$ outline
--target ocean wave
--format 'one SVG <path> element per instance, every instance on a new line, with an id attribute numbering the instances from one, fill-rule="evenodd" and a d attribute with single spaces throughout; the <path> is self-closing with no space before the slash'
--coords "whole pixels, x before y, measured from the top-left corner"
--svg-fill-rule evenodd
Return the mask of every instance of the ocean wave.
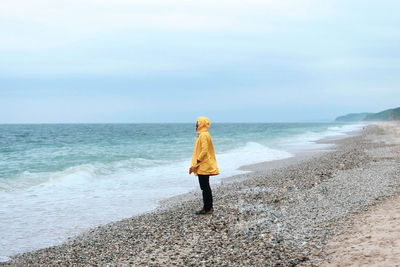
<path id="1" fill-rule="evenodd" d="M 313 148 L 320 148 L 328 146 L 326 145 L 316 145 L 315 142 L 324 139 L 329 138 L 342 137 L 346 136 L 350 132 L 354 131 L 359 130 L 367 124 L 358 123 L 356 124 L 333 126 L 329 127 L 324 130 L 316 131 L 307 130 L 307 131 L 297 135 L 284 139 L 279 142 L 280 146 L 286 147 L 290 150 L 294 147 L 302 149 Z"/>
<path id="2" fill-rule="evenodd" d="M 284 150 L 273 149 L 256 142 L 247 142 L 244 146 L 225 152 L 226 153 L 217 154 L 217 159 L 221 173 L 224 173 L 224 176 L 229 176 L 241 173 L 244 171 L 239 171 L 238 168 L 245 165 L 248 165 L 260 162 L 276 160 L 292 157 L 294 155 Z"/>

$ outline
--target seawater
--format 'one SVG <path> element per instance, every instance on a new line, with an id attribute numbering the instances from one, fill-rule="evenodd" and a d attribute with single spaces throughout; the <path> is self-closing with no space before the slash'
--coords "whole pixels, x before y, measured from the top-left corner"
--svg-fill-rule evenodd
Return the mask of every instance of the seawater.
<path id="1" fill-rule="evenodd" d="M 195 177 L 188 174 L 196 134 L 194 124 L 50 124 L 0 125 L 0 261 L 11 255 L 62 243 L 66 239 L 93 227 L 154 209 L 160 200 L 197 189 L 198 185 Z M 363 124 L 317 123 L 216 123 L 211 125 L 210 132 L 212 136 L 221 175 L 212 177 L 211 184 L 218 184 L 222 178 L 241 173 L 239 166 L 260 162 L 287 158 L 293 156 L 293 151 L 321 147 L 313 142 L 325 137 L 344 136 L 347 132 L 361 128 Z"/>

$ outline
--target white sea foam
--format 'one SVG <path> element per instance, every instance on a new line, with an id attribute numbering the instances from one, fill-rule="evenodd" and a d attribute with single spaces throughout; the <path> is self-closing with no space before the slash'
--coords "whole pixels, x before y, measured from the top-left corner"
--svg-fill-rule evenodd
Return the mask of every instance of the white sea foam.
<path id="1" fill-rule="evenodd" d="M 11 260 L 11 258 L 6 256 L 0 256 L 0 262 L 6 262 Z"/>
<path id="2" fill-rule="evenodd" d="M 222 176 L 226 177 L 241 173 L 237 168 L 241 166 L 252 164 L 260 162 L 276 160 L 281 159 L 288 158 L 293 156 L 293 154 L 282 150 L 272 149 L 255 142 L 248 142 L 245 146 L 235 149 L 223 154 L 217 154 L 217 158 L 220 170 L 221 170 Z"/>
<path id="3" fill-rule="evenodd" d="M 279 147 L 283 147 L 292 151 L 302 150 L 307 149 L 319 149 L 329 147 L 329 145 L 323 144 L 315 144 L 316 141 L 328 138 L 339 138 L 343 137 L 348 136 L 348 133 L 362 129 L 367 124 L 361 123 L 353 124 L 338 126 L 329 127 L 327 130 L 318 132 L 307 131 L 307 132 L 292 137 L 288 139 L 281 140 L 279 143 Z"/>

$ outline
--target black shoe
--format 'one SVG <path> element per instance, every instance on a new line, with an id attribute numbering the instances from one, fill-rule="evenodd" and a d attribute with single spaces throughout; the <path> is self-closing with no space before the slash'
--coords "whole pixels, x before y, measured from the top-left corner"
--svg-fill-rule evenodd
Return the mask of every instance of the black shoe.
<path id="1" fill-rule="evenodd" d="M 195 214 L 198 215 L 208 215 L 213 213 L 213 208 L 211 208 L 211 209 L 207 211 L 203 208 L 204 209 L 199 210 L 201 211 L 196 211 Z"/>
<path id="2" fill-rule="evenodd" d="M 200 214 L 204 214 L 205 208 L 204 210 L 204 206 L 201 210 L 195 212 L 195 214 L 199 215 Z"/>

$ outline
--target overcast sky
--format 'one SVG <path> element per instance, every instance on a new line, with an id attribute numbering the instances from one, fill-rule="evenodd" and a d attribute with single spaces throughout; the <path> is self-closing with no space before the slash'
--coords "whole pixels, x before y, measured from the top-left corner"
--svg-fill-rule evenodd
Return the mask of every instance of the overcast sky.
<path id="1" fill-rule="evenodd" d="M 201 115 L 218 122 L 258 122 L 329 121 L 342 114 L 351 112 L 374 111 L 400 106 L 400 1 L 374 0 L 323 0 L 203 0 L 199 1 L 177 0 L 2 0 L 0 11 L 0 123 L 77 122 L 191 122 Z"/>

